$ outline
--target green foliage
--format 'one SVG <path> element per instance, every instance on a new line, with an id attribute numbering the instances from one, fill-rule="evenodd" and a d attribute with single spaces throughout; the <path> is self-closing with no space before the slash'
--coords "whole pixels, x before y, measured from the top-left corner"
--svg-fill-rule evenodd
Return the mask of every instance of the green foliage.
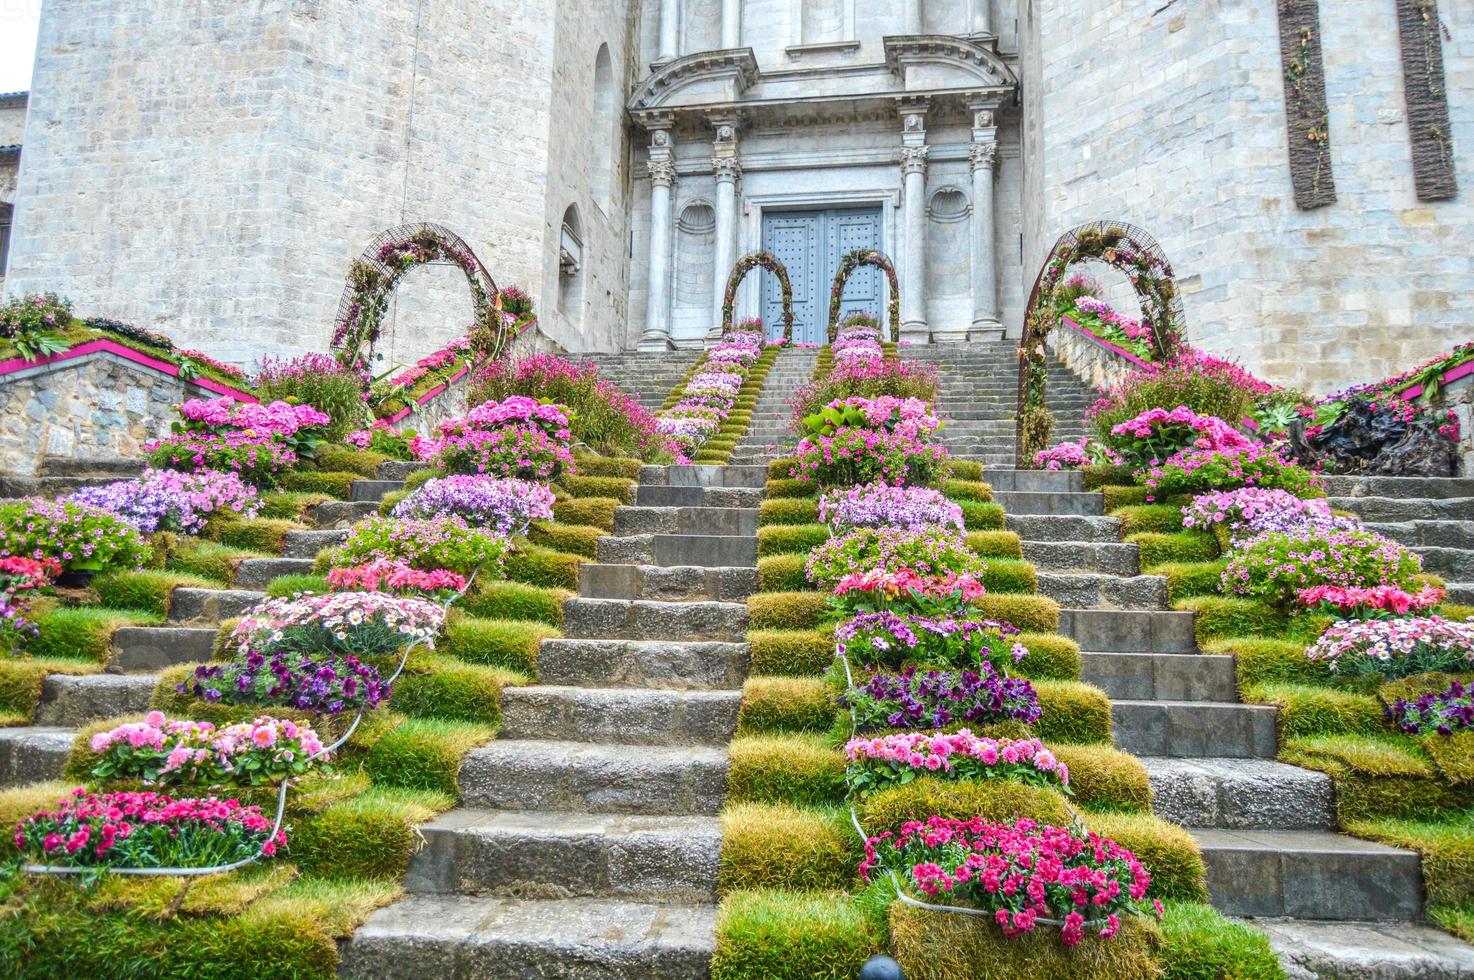
<path id="1" fill-rule="evenodd" d="M 1080 675 L 1080 650 L 1078 644 L 1070 638 L 1055 633 L 1025 632 L 1015 639 L 1029 650 L 1029 655 L 1021 662 L 1008 664 L 1008 671 L 1013 675 L 1035 679 L 1078 680 Z"/>
<path id="2" fill-rule="evenodd" d="M 1121 522 L 1123 539 L 1135 534 L 1148 533 L 1163 535 L 1174 535 L 1184 530 L 1180 505 L 1172 504 L 1135 504 L 1109 510 L 1109 516 L 1116 518 Z M 1216 553 L 1209 557 L 1217 557 Z"/>
<path id="3" fill-rule="evenodd" d="M 458 615 L 451 618 L 438 648 L 444 655 L 470 663 L 499 667 L 535 676 L 540 645 L 543 639 L 557 638 L 561 635 L 557 629 L 544 623 L 480 618 Z"/>
<path id="4" fill-rule="evenodd" d="M 784 477 L 776 477 L 770 476 L 765 486 L 765 495 L 769 499 L 811 498 L 815 492 L 815 487 L 813 483 Z"/>
<path id="5" fill-rule="evenodd" d="M 156 625 L 162 621 L 162 615 L 144 610 L 120 610 L 85 607 L 61 607 L 37 614 L 33 618 L 41 633 L 28 644 L 27 650 L 32 657 L 80 660 L 102 663 L 107 661 L 112 634 L 121 627 Z"/>
<path id="6" fill-rule="evenodd" d="M 1474 903 L 1474 814 L 1464 814 L 1444 820 L 1390 818 L 1352 821 L 1345 827 L 1351 834 L 1414 851 L 1420 854 L 1428 901 L 1431 905 L 1468 906 Z"/>
<path id="7" fill-rule="evenodd" d="M 825 598 L 820 592 L 787 592 L 759 593 L 748 598 L 749 628 L 757 630 L 809 629 L 817 625 L 826 608 Z"/>
<path id="8" fill-rule="evenodd" d="M 1143 486 L 1124 486 L 1106 485 L 1099 488 L 1103 498 L 1103 506 L 1106 513 L 1113 515 L 1123 508 L 1148 504 L 1148 489 Z"/>
<path id="9" fill-rule="evenodd" d="M 1004 509 L 1001 504 L 971 500 L 956 501 L 963 511 L 965 528 L 969 531 L 1001 531 L 1005 525 Z"/>
<path id="10" fill-rule="evenodd" d="M 966 501 L 978 503 L 987 503 L 992 501 L 992 489 L 989 484 L 979 481 L 968 481 L 957 479 L 949 479 L 942 481 L 940 489 L 947 498 L 956 501 Z"/>
<path id="11" fill-rule="evenodd" d="M 811 806 L 842 803 L 845 798 L 844 757 L 821 735 L 739 736 L 729 744 L 728 800 L 732 802 L 786 803 L 802 806 Z"/>
<path id="12" fill-rule="evenodd" d="M 1041 709 L 1041 718 L 1030 727 L 1037 736 L 1048 741 L 1075 743 L 1111 743 L 1111 710 L 1109 698 L 1097 688 L 1075 681 L 1040 680 L 1034 682 Z"/>
<path id="13" fill-rule="evenodd" d="M 598 527 L 572 525 L 554 522 L 535 521 L 528 529 L 527 537 L 533 543 L 549 549 L 592 559 L 597 558 L 597 546 L 599 538 L 605 535 L 605 531 Z"/>
<path id="14" fill-rule="evenodd" d="M 607 533 L 612 533 L 614 529 L 614 514 L 616 507 L 621 505 L 619 500 L 612 498 L 586 497 L 558 501 L 553 505 L 554 518 L 562 524 L 586 526 L 598 528 Z"/>
<path id="15" fill-rule="evenodd" d="M 764 592 L 791 591 L 803 591 L 810 588 L 804 570 L 806 556 L 802 554 L 778 554 L 758 559 L 758 578 L 759 588 Z"/>
<path id="16" fill-rule="evenodd" d="M 1171 602 L 1195 596 L 1216 595 L 1220 587 L 1222 571 L 1226 564 L 1225 560 L 1200 562 L 1171 562 L 1150 567 L 1150 574 L 1167 578 L 1168 597 Z"/>
<path id="17" fill-rule="evenodd" d="M 145 611 L 160 618 L 167 617 L 173 590 L 180 587 L 199 588 L 214 588 L 221 583 L 198 576 L 152 570 L 104 573 L 94 578 L 92 585 L 102 606 L 112 609 Z"/>
<path id="18" fill-rule="evenodd" d="M 818 522 L 817 498 L 790 498 L 788 499 L 766 499 L 761 502 L 759 510 L 759 525 L 764 528 L 776 526 L 814 524 Z"/>
<path id="19" fill-rule="evenodd" d="M 712 980 L 851 980 L 858 964 L 884 947 L 881 931 L 856 902 L 837 892 L 735 891 L 723 898 L 718 913 L 716 950 L 712 963 Z"/>
<path id="20" fill-rule="evenodd" d="M 1286 623 L 1284 616 L 1268 604 L 1254 600 L 1212 596 L 1197 596 L 1173 603 L 1175 609 L 1196 612 L 1195 628 L 1200 646 L 1220 637 L 1271 636 L 1283 633 Z"/>
<path id="21" fill-rule="evenodd" d="M 227 546 L 270 555 L 276 555 L 282 553 L 284 536 L 291 531 L 304 529 L 303 525 L 288 520 L 259 518 L 251 520 L 237 520 L 222 522 L 211 522 L 206 529 L 207 536 Z"/>
<path id="22" fill-rule="evenodd" d="M 322 594 L 329 592 L 330 588 L 325 577 L 310 575 L 286 575 L 272 579 L 266 586 L 266 593 L 273 598 L 287 598 L 299 593 Z"/>
<path id="23" fill-rule="evenodd" d="M 737 803 L 722 812 L 722 848 L 717 892 L 723 895 L 742 889 L 763 888 L 803 889 L 808 888 L 843 888 L 853 879 L 856 865 L 850 843 L 853 833 L 839 809 L 816 810 L 781 804 Z"/>
<path id="24" fill-rule="evenodd" d="M 1135 544 L 1138 548 L 1141 569 L 1150 569 L 1162 564 L 1178 562 L 1203 562 L 1215 560 L 1219 555 L 1219 547 L 1212 535 L 1199 532 L 1181 532 L 1169 534 L 1142 532 L 1129 535 L 1124 539 L 1127 544 Z"/>
<path id="25" fill-rule="evenodd" d="M 1064 796 L 1055 789 L 1031 786 L 1009 780 L 958 781 L 923 777 L 908 783 L 890 786 L 865 798 L 857 807 L 860 821 L 870 835 L 898 831 L 906 821 L 925 820 L 934 815 L 950 819 L 968 820 L 977 817 L 996 822 L 1013 822 L 1023 817 L 1058 826 L 1069 826 L 1072 815 Z"/>
<path id="26" fill-rule="evenodd" d="M 981 482 L 984 478 L 984 467 L 982 463 L 975 460 L 952 459 L 950 463 L 952 475 L 955 479 L 971 482 Z"/>
<path id="27" fill-rule="evenodd" d="M 744 683 L 737 732 L 746 735 L 793 732 L 823 733 L 833 726 L 837 710 L 831 691 L 821 679 L 775 676 L 752 676 Z"/>
<path id="28" fill-rule="evenodd" d="M 312 493 L 324 495 L 339 500 L 351 499 L 353 483 L 360 478 L 358 474 L 350 472 L 336 472 L 295 470 L 283 474 L 280 483 L 283 490 L 298 493 Z"/>
<path id="29" fill-rule="evenodd" d="M 309 510 L 319 504 L 334 499 L 327 494 L 304 492 L 275 492 L 261 495 L 259 517 L 292 521 L 301 521 L 305 519 Z"/>
<path id="30" fill-rule="evenodd" d="M 353 473 L 366 479 L 376 479 L 382 464 L 389 461 L 390 457 L 381 453 L 358 449 L 344 445 L 325 445 L 317 449 L 316 461 L 319 469 L 326 472 Z"/>
<path id="31" fill-rule="evenodd" d="M 411 718 L 384 733 L 369 749 L 364 760 L 364 768 L 376 784 L 441 792 L 459 799 L 457 776 L 466 753 L 492 739 L 495 728 L 483 724 L 429 719 Z"/>
<path id="32" fill-rule="evenodd" d="M 1085 490 L 1090 491 L 1110 486 L 1134 486 L 1133 468 L 1129 465 L 1100 463 L 1088 465 L 1080 468 Z"/>
<path id="33" fill-rule="evenodd" d="M 1276 705 L 1279 709 L 1279 724 L 1282 737 L 1288 738 L 1300 735 L 1339 734 L 1373 734 L 1385 730 L 1383 722 L 1383 707 L 1374 696 L 1325 687 L 1279 683 L 1268 683 L 1251 686 L 1244 691 L 1244 698 L 1253 703 Z"/>
<path id="34" fill-rule="evenodd" d="M 290 842 L 290 857 L 304 872 L 330 879 L 388 879 L 397 884 L 408 869 L 410 855 L 419 842 L 416 825 L 427 821 L 454 804 L 452 799 L 442 794 L 413 790 L 375 787 L 357 796 L 328 806 L 308 820 L 294 822 Z"/>
<path id="35" fill-rule="evenodd" d="M 1253 685 L 1287 682 L 1327 683 L 1331 676 L 1324 662 L 1308 660 L 1304 655 L 1305 645 L 1294 641 L 1253 636 L 1235 636 L 1206 642 L 1201 646 L 1205 653 L 1234 656 L 1238 682 L 1241 690 Z"/>
<path id="36" fill-rule="evenodd" d="M 565 589 L 534 586 L 516 582 L 478 580 L 457 607 L 469 615 L 486 619 L 517 620 L 541 623 L 561 628 L 563 604 L 575 594 Z"/>
<path id="37" fill-rule="evenodd" d="M 640 459 L 610 456 L 600 456 L 583 452 L 574 452 L 576 469 L 580 475 L 592 477 L 615 477 L 638 481 L 643 463 Z"/>
<path id="38" fill-rule="evenodd" d="M 1090 744 L 1082 745 L 1051 743 L 1049 747 L 1069 767 L 1074 804 L 1085 809 L 1100 812 L 1148 812 L 1151 807 L 1151 791 L 1146 769 L 1135 757 L 1104 744 Z"/>
<path id="39" fill-rule="evenodd" d="M 1023 559 L 1020 537 L 1014 532 L 995 530 L 970 532 L 966 536 L 966 541 L 970 550 L 983 557 L 990 558 Z"/>
<path id="40" fill-rule="evenodd" d="M 511 581 L 544 588 L 574 590 L 578 588 L 579 567 L 590 560 L 582 556 L 532 545 L 527 545 L 507 554 L 504 563 L 504 574 Z"/>
<path id="41" fill-rule="evenodd" d="M 559 478 L 558 483 L 573 498 L 613 498 L 623 505 L 629 505 L 633 502 L 634 480 L 618 477 L 586 476 L 569 474 Z"/>
<path id="42" fill-rule="evenodd" d="M 751 670 L 754 675 L 813 677 L 821 676 L 833 661 L 834 639 L 829 633 L 816 630 L 754 630 L 747 635 L 751 650 Z"/>
<path id="43" fill-rule="evenodd" d="M 413 660 L 411 666 L 393 686 L 393 705 L 395 709 L 413 717 L 484 723 L 489 726 L 499 726 L 501 719 L 501 693 L 504 687 L 524 685 L 528 682 L 527 676 L 499 667 L 481 665 L 447 657 L 424 657 Z"/>
<path id="44" fill-rule="evenodd" d="M 801 554 L 806 557 L 809 551 L 829 539 L 830 535 L 828 527 L 823 524 L 814 523 L 805 525 L 787 525 L 759 527 L 757 536 L 759 556 Z"/>
<path id="45" fill-rule="evenodd" d="M 271 557 L 263 553 L 196 539 L 186 538 L 180 540 L 167 556 L 165 566 L 168 570 L 185 574 L 192 574 L 224 584 L 234 581 L 236 567 L 242 560 Z"/>
<path id="46" fill-rule="evenodd" d="M 1228 920 L 1207 904 L 1188 902 L 1168 902 L 1165 917 L 1159 928 L 1163 940 L 1156 954 L 1164 972 L 1164 980 L 1284 980 L 1286 975 L 1266 936 L 1248 926 Z"/>
<path id="47" fill-rule="evenodd" d="M 987 566 L 982 577 L 983 583 L 991 594 L 1010 594 L 1031 595 L 1037 591 L 1037 578 L 1035 568 L 1031 563 L 1020 559 L 992 558 L 987 560 Z M 969 535 L 969 545 L 973 544 Z"/>

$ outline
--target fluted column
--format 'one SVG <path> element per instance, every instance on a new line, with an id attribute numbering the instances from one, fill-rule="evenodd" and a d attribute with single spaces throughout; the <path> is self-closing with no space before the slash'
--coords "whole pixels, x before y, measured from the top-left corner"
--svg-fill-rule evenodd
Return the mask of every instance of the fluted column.
<path id="1" fill-rule="evenodd" d="M 658 62 L 667 62 L 679 57 L 679 0 L 661 0 L 660 7 L 659 46 Z"/>
<path id="2" fill-rule="evenodd" d="M 903 177 L 903 209 L 905 236 L 905 251 L 901 281 L 901 328 L 903 337 L 917 343 L 926 343 L 930 339 L 926 318 L 925 283 L 926 193 L 926 174 L 929 149 L 926 143 L 925 107 L 904 108 L 901 165 Z"/>
<path id="3" fill-rule="evenodd" d="M 991 7 L 991 0 L 969 0 L 971 7 L 971 19 L 970 33 L 975 34 L 993 34 L 993 23 Z"/>
<path id="4" fill-rule="evenodd" d="M 713 331 L 719 333 L 723 318 L 723 307 L 726 285 L 736 259 L 737 183 L 741 176 L 741 168 L 737 158 L 737 143 L 735 126 L 721 122 L 717 127 L 712 164 L 716 183 L 713 295 Z"/>
<path id="5" fill-rule="evenodd" d="M 722 0 L 721 15 L 721 48 L 726 49 L 741 47 L 741 0 Z"/>
<path id="6" fill-rule="evenodd" d="M 999 317 L 997 291 L 995 243 L 996 227 L 994 190 L 997 152 L 996 129 L 993 110 L 981 109 L 974 112 L 973 140 L 970 151 L 973 184 L 971 280 L 974 309 L 969 337 L 974 340 L 1001 339 L 1004 329 Z"/>
<path id="7" fill-rule="evenodd" d="M 653 131 L 648 169 L 652 183 L 647 298 L 647 326 L 638 345 L 643 352 L 674 349 L 670 334 L 671 239 L 671 197 L 676 175 L 671 136 L 667 129 Z"/>

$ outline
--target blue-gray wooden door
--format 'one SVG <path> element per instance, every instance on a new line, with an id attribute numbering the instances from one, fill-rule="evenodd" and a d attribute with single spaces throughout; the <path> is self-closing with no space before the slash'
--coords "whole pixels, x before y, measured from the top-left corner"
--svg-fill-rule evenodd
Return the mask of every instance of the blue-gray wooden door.
<path id="1" fill-rule="evenodd" d="M 763 247 L 786 265 L 792 283 L 795 320 L 793 341 L 805 343 L 825 343 L 832 281 L 844 254 L 859 248 L 882 249 L 880 208 L 853 208 L 846 209 L 768 212 L 763 215 Z M 881 318 L 883 298 L 882 273 L 869 266 L 857 270 L 847 282 L 841 305 L 841 316 L 854 312 L 869 312 Z M 781 289 L 772 274 L 754 272 L 763 276 L 762 314 L 769 339 L 781 336 L 783 323 Z"/>

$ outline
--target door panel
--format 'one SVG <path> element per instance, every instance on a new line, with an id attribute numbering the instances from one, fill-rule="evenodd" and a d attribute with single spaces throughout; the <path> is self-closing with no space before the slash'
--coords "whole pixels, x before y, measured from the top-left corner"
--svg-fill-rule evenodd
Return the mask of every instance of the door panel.
<path id="1" fill-rule="evenodd" d="M 830 297 L 830 285 L 844 254 L 858 248 L 881 248 L 881 216 L 879 208 L 765 213 L 763 223 L 763 249 L 773 253 L 788 269 L 793 290 L 796 342 L 825 343 Z M 855 311 L 882 312 L 883 286 L 880 271 L 867 267 L 857 271 L 848 281 L 841 306 L 842 315 Z M 782 334 L 781 290 L 774 276 L 763 271 L 762 302 L 763 317 L 770 340 Z"/>

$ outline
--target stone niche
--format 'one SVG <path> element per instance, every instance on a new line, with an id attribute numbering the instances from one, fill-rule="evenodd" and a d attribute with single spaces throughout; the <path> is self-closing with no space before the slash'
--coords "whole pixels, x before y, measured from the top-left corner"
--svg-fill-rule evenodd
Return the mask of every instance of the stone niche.
<path id="1" fill-rule="evenodd" d="M 32 476 L 38 474 L 43 457 L 74 459 L 139 459 L 146 441 L 166 435 L 175 416 L 174 406 L 189 398 L 218 396 L 202 387 L 138 365 L 108 353 L 99 352 L 57 364 L 38 365 L 0 377 L 0 417 L 6 421 L 0 429 L 0 473 L 12 476 Z"/>

